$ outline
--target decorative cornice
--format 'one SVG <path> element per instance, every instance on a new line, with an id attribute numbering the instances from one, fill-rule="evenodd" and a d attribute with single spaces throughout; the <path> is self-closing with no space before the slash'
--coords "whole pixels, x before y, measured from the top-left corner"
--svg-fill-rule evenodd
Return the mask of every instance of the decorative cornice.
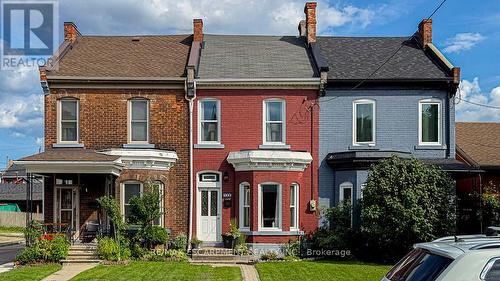
<path id="1" fill-rule="evenodd" d="M 236 171 L 304 171 L 312 161 L 312 155 L 308 152 L 286 151 L 272 150 L 250 150 L 246 151 L 230 152 L 226 160 L 233 166 Z"/>
<path id="2" fill-rule="evenodd" d="M 138 169 L 161 170 L 169 170 L 176 162 L 178 158 L 175 151 L 162 150 L 154 149 L 108 149 L 99 152 L 103 154 L 117 156 L 121 157 L 116 162 L 123 164 L 125 169 Z"/>

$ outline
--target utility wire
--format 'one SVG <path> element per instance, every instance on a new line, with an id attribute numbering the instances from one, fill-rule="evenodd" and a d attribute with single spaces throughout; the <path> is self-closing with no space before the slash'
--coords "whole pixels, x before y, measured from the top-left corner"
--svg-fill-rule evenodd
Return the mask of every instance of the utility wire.
<path id="1" fill-rule="evenodd" d="M 475 102 L 461 98 L 462 97 L 457 98 L 461 101 L 463 101 L 470 104 L 483 107 L 488 108 L 495 109 L 499 109 L 500 111 L 500 107 L 496 106 L 489 105 Z"/>

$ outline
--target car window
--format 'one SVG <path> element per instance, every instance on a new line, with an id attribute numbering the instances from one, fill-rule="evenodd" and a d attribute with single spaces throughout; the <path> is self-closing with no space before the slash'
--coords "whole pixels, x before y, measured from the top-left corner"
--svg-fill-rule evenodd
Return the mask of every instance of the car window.
<path id="1" fill-rule="evenodd" d="M 497 259 L 489 269 L 486 274 L 484 278 L 485 281 L 496 281 L 500 280 L 500 259 Z"/>
<path id="2" fill-rule="evenodd" d="M 386 276 L 390 281 L 434 281 L 453 261 L 452 259 L 431 253 L 429 251 L 422 249 L 415 249 L 402 259 Z"/>

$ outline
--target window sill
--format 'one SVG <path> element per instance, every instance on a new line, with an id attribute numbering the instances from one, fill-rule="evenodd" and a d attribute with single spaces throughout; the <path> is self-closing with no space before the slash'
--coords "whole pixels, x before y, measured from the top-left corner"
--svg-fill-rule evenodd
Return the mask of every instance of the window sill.
<path id="1" fill-rule="evenodd" d="M 447 149 L 447 146 L 445 145 L 438 145 L 430 144 L 428 145 L 422 144 L 418 145 L 417 145 L 413 148 L 416 150 L 443 150 Z"/>
<path id="2" fill-rule="evenodd" d="M 303 231 L 293 230 L 288 231 L 274 230 L 260 230 L 258 231 L 242 231 L 243 234 L 249 236 L 297 236 L 302 235 L 305 233 Z"/>
<path id="3" fill-rule="evenodd" d="M 279 150 L 290 150 L 291 148 L 291 146 L 286 144 L 261 144 L 260 146 L 259 144 L 259 149 L 272 150 L 274 149 Z"/>
<path id="4" fill-rule="evenodd" d="M 192 146 L 196 149 L 223 149 L 225 148 L 224 144 L 208 144 L 198 143 L 200 144 L 195 144 Z"/>
<path id="5" fill-rule="evenodd" d="M 131 143 L 129 144 L 123 144 L 123 148 L 155 148 L 155 145 L 153 144 L 146 143 L 142 144 L 136 143 L 138 144 Z"/>
<path id="6" fill-rule="evenodd" d="M 84 145 L 81 143 L 56 143 L 51 146 L 54 148 L 84 148 Z"/>
<path id="7" fill-rule="evenodd" d="M 375 145 L 350 145 L 348 148 L 348 150 L 379 150 L 379 148 Z"/>

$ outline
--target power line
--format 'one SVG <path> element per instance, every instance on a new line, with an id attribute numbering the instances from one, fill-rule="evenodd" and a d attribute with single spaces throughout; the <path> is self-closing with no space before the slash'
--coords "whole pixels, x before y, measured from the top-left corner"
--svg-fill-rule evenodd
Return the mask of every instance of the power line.
<path id="1" fill-rule="evenodd" d="M 500 110 L 500 107 L 496 106 L 489 105 L 475 102 L 461 98 L 462 97 L 457 98 L 461 101 L 463 101 L 470 104 L 483 107 L 487 108 L 498 109 Z"/>

